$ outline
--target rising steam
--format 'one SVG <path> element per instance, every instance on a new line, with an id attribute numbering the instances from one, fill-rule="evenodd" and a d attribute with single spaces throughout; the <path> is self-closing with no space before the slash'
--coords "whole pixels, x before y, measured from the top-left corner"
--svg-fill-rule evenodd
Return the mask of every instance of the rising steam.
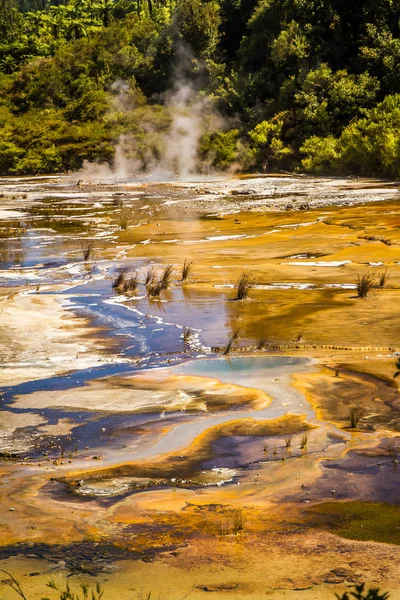
<path id="1" fill-rule="evenodd" d="M 188 180 L 204 173 L 204 164 L 200 165 L 198 153 L 201 136 L 207 131 L 214 130 L 221 127 L 223 121 L 216 111 L 210 98 L 199 92 L 198 77 L 193 75 L 188 68 L 192 58 L 187 49 L 180 47 L 178 54 L 180 67 L 175 69 L 172 89 L 165 94 L 163 103 L 170 119 L 170 125 L 167 131 L 158 131 L 152 123 L 141 123 L 141 127 L 155 139 L 158 152 L 153 152 L 149 149 L 144 158 L 138 159 L 135 147 L 137 143 L 134 135 L 126 134 L 120 136 L 116 149 L 113 164 L 84 162 L 83 168 L 74 176 L 78 179 L 91 180 L 109 180 L 120 181 L 135 178 L 145 179 L 151 181 Z M 114 93 L 113 108 L 121 112 L 128 111 L 132 106 L 129 97 L 129 84 L 118 79 L 111 88 Z M 188 73 L 192 76 L 190 81 Z"/>

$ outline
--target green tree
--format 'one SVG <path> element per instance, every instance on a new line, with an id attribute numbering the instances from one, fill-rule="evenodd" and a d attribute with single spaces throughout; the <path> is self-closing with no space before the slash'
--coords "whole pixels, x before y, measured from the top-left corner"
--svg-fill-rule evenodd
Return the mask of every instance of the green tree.
<path id="1" fill-rule="evenodd" d="M 218 3 L 213 1 L 207 2 L 202 2 L 202 0 L 180 0 L 176 13 L 176 23 L 183 40 L 193 51 L 196 57 L 204 59 L 209 59 L 215 56 L 219 37 L 220 16 Z"/>

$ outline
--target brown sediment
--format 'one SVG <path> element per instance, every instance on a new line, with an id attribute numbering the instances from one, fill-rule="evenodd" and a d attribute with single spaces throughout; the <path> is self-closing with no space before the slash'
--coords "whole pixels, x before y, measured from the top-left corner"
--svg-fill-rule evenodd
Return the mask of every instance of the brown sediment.
<path id="1" fill-rule="evenodd" d="M 117 465 L 107 468 L 93 469 L 75 472 L 71 476 L 66 476 L 61 479 L 75 489 L 80 480 L 101 482 L 104 480 L 124 477 L 149 480 L 147 487 L 154 485 L 172 485 L 178 487 L 188 487 L 222 481 L 225 475 L 223 468 L 220 473 L 202 472 L 202 463 L 207 460 L 212 460 L 216 456 L 213 446 L 214 442 L 223 437 L 235 437 L 252 436 L 265 438 L 274 436 L 289 435 L 312 429 L 312 426 L 305 422 L 304 417 L 290 415 L 279 419 L 261 422 L 250 419 L 244 419 L 221 424 L 209 428 L 197 437 L 189 447 L 175 452 L 163 455 L 152 460 L 139 460 L 134 462 Z"/>
<path id="2" fill-rule="evenodd" d="M 294 376 L 294 384 L 306 397 L 315 410 L 319 419 L 332 422 L 343 428 L 350 428 L 350 408 L 356 408 L 361 418 L 358 427 L 362 431 L 378 429 L 396 432 L 400 430 L 400 401 L 397 387 L 393 380 L 389 381 L 367 374 L 349 370 L 341 364 L 323 367 L 317 373 L 298 374 Z"/>

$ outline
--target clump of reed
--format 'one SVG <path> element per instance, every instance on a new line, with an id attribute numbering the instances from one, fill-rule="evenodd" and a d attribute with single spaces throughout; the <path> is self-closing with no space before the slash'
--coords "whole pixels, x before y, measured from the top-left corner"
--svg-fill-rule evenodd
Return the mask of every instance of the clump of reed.
<path id="1" fill-rule="evenodd" d="M 157 281 L 155 278 L 152 283 L 147 286 L 147 292 L 149 297 L 159 297 L 164 288 L 163 285 L 162 281 Z"/>
<path id="2" fill-rule="evenodd" d="M 359 422 L 361 419 L 361 414 L 359 410 L 355 407 L 351 407 L 349 412 L 350 426 L 352 429 L 356 429 L 358 426 Z"/>
<path id="3" fill-rule="evenodd" d="M 190 327 L 185 327 L 183 330 L 182 336 L 184 344 L 189 344 L 193 336 L 193 329 Z"/>
<path id="4" fill-rule="evenodd" d="M 362 275 L 358 275 L 356 283 L 357 297 L 360 298 L 366 298 L 370 290 L 370 289 L 374 287 L 375 278 L 373 274 L 367 272 Z"/>
<path id="5" fill-rule="evenodd" d="M 384 288 L 390 276 L 390 274 L 388 271 L 388 267 L 386 267 L 386 269 L 378 274 L 377 276 L 378 278 L 378 287 L 383 288 Z"/>
<path id="6" fill-rule="evenodd" d="M 147 270 L 145 278 L 145 282 L 144 282 L 146 287 L 150 285 L 154 284 L 154 283 L 156 276 L 154 271 L 154 267 L 149 267 Z"/>
<path id="7" fill-rule="evenodd" d="M 302 329 L 300 332 L 299 330 L 295 336 L 293 341 L 296 343 L 302 343 L 305 341 L 304 338 L 304 332 Z"/>
<path id="8" fill-rule="evenodd" d="M 261 351 L 264 350 L 267 344 L 267 340 L 264 338 L 260 338 L 257 344 L 257 350 Z"/>
<path id="9" fill-rule="evenodd" d="M 125 230 L 127 229 L 129 224 L 132 219 L 132 210 L 128 208 L 121 208 L 118 215 L 118 222 L 121 230 Z"/>
<path id="10" fill-rule="evenodd" d="M 94 242 L 90 241 L 82 241 L 81 244 L 81 248 L 83 256 L 83 260 L 86 262 L 90 261 L 93 257 L 94 251 L 95 245 L 94 247 Z"/>
<path id="11" fill-rule="evenodd" d="M 300 445 L 300 449 L 305 450 L 307 449 L 308 443 L 308 433 L 304 433 L 302 437 Z"/>
<path id="12" fill-rule="evenodd" d="M 235 300 L 246 300 L 248 296 L 249 291 L 252 286 L 252 280 L 248 273 L 242 273 L 242 275 L 240 276 L 236 285 L 237 294 L 236 295 Z"/>
<path id="13" fill-rule="evenodd" d="M 229 534 L 229 525 L 226 521 L 224 522 L 220 520 L 219 522 L 218 520 L 215 526 L 217 535 L 222 538 L 228 536 Z"/>
<path id="14" fill-rule="evenodd" d="M 173 267 L 172 265 L 167 265 L 164 270 L 161 276 L 160 280 L 161 288 L 162 290 L 166 290 L 169 286 L 171 282 L 172 273 Z"/>
<path id="15" fill-rule="evenodd" d="M 182 269 L 181 280 L 181 282 L 184 282 L 188 280 L 190 274 L 193 270 L 194 266 L 194 262 L 187 259 L 185 259 Z"/>
<path id="16" fill-rule="evenodd" d="M 124 286 L 126 278 L 126 270 L 124 269 L 120 269 L 117 275 L 114 279 L 112 285 L 113 289 L 119 289 L 123 286 Z"/>
<path id="17" fill-rule="evenodd" d="M 240 331 L 236 330 L 231 335 L 224 349 L 223 355 L 229 355 L 235 342 L 239 339 L 239 332 Z"/>
<path id="18" fill-rule="evenodd" d="M 246 522 L 247 520 L 247 516 L 246 511 L 242 508 L 244 507 L 240 507 L 236 509 L 235 509 L 233 513 L 233 533 L 236 535 L 245 531 Z"/>
<path id="19" fill-rule="evenodd" d="M 289 437 L 285 439 L 285 445 L 287 450 L 290 451 L 292 443 L 292 439 Z"/>
<path id="20" fill-rule="evenodd" d="M 137 273 L 136 273 L 128 279 L 125 279 L 125 280 L 122 286 L 122 290 L 124 294 L 130 295 L 134 294 L 137 289 L 139 282 Z"/>
<path id="21" fill-rule="evenodd" d="M 162 291 L 167 290 L 171 283 L 173 265 L 167 265 L 158 280 L 154 271 L 153 266 L 149 268 L 146 274 L 145 283 L 147 291 L 149 297 L 159 297 Z"/>

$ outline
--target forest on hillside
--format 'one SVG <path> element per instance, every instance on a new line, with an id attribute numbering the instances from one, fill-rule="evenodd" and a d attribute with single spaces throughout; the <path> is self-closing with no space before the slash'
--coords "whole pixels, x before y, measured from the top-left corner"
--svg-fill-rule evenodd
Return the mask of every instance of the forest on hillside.
<path id="1" fill-rule="evenodd" d="M 400 0 L 196 0 L 1 0 L 0 11 L 0 174 L 29 174 L 77 171 L 85 161 L 114 164 L 116 153 L 123 152 L 125 160 L 146 171 L 161 160 L 166 146 L 178 145 L 177 153 L 191 154 L 180 129 L 189 130 L 196 154 L 192 161 L 200 171 L 221 170 L 301 171 L 316 174 L 350 174 L 396 178 L 400 176 Z"/>

